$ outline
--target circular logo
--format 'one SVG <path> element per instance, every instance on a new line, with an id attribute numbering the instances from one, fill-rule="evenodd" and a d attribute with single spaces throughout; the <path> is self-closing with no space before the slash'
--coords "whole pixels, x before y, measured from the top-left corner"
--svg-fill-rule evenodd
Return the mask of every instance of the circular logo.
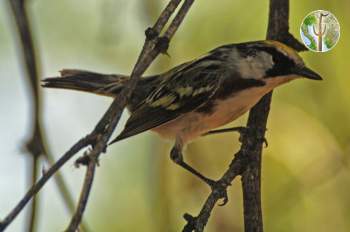
<path id="1" fill-rule="evenodd" d="M 326 52 L 332 49 L 337 43 L 340 37 L 340 26 L 338 21 L 334 15 L 328 11 L 322 10 L 318 10 L 310 13 L 305 17 L 301 25 L 300 30 L 301 38 L 306 47 L 310 50 L 316 52 Z"/>

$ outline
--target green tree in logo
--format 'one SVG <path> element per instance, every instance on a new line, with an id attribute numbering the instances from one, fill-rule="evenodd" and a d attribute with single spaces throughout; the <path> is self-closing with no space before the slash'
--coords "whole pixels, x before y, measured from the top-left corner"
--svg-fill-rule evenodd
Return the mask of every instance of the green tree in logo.
<path id="1" fill-rule="evenodd" d="M 305 37 L 309 39 L 310 43 L 308 46 L 310 49 L 315 50 L 317 49 L 316 44 L 316 43 L 313 36 L 309 33 L 308 28 L 308 26 L 313 26 L 317 21 L 316 17 L 312 14 L 309 14 L 305 19 L 301 27 L 301 29 Z"/>

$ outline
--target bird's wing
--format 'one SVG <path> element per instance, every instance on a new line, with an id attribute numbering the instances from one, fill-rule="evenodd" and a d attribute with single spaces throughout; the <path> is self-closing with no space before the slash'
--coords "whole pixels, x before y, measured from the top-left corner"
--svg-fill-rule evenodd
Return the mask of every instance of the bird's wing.
<path id="1" fill-rule="evenodd" d="M 154 89 L 147 98 L 138 105 L 129 118 L 124 129 L 118 137 L 113 140 L 110 144 L 159 126 L 175 119 L 185 113 L 191 112 L 195 110 L 203 111 L 202 107 L 212 99 L 215 94 L 218 97 L 226 97 L 227 94 L 232 94 L 246 88 L 261 86 L 265 84 L 263 81 L 252 79 L 240 79 L 238 75 L 227 68 L 225 62 L 225 55 L 227 52 L 223 51 L 221 47 L 210 52 L 209 54 L 198 59 L 178 66 L 159 77 L 163 79 L 159 86 Z"/>
<path id="2" fill-rule="evenodd" d="M 164 79 L 161 83 L 132 113 L 126 124 L 125 128 L 118 137 L 111 142 L 112 143 L 143 132 L 161 125 L 175 119 L 185 113 L 193 111 L 207 102 L 216 92 L 220 85 L 221 78 L 217 75 L 221 73 L 217 70 L 219 67 L 219 62 L 203 59 L 201 60 L 197 60 L 191 63 L 188 63 L 180 68 L 176 68 L 162 75 Z M 195 66 L 191 66 L 195 62 L 197 62 Z"/>

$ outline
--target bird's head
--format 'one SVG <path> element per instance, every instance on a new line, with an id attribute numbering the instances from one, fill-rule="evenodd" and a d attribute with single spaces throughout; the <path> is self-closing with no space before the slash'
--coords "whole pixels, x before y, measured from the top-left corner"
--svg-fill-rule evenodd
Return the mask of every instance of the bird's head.
<path id="1" fill-rule="evenodd" d="M 314 80 L 322 80 L 321 76 L 307 67 L 299 55 L 296 50 L 280 42 L 271 40 L 264 40 L 266 41 L 261 41 L 238 44 L 237 47 L 242 62 L 238 66 L 241 73 L 249 78 L 253 76 L 260 78 L 286 77 L 290 79 L 294 79 L 302 77 Z"/>

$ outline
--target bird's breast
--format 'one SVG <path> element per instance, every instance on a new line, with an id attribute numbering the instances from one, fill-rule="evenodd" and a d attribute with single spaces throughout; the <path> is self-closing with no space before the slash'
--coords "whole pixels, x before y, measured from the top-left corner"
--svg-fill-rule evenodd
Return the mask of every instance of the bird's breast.
<path id="1" fill-rule="evenodd" d="M 177 136 L 181 137 L 184 143 L 186 143 L 207 132 L 213 129 L 224 125 L 231 122 L 249 110 L 266 92 L 266 90 L 262 88 L 252 88 L 250 91 L 246 90 L 234 94 L 223 100 L 217 100 L 213 102 L 213 108 L 210 113 L 192 111 L 181 116 L 169 122 L 157 127 L 152 130 L 158 133 L 163 137 L 173 139 Z"/>
<path id="2" fill-rule="evenodd" d="M 238 118 L 254 106 L 261 98 L 275 87 L 290 80 L 282 80 L 276 78 L 276 79 L 267 81 L 265 86 L 249 88 L 232 94 L 226 98 L 214 100 L 212 108 L 214 109 L 209 112 L 198 112 L 194 111 L 184 114 L 173 120 L 155 128 L 152 130 L 158 133 L 163 137 L 173 139 L 179 136 L 185 144 L 192 140 L 215 128 L 220 127 Z"/>

